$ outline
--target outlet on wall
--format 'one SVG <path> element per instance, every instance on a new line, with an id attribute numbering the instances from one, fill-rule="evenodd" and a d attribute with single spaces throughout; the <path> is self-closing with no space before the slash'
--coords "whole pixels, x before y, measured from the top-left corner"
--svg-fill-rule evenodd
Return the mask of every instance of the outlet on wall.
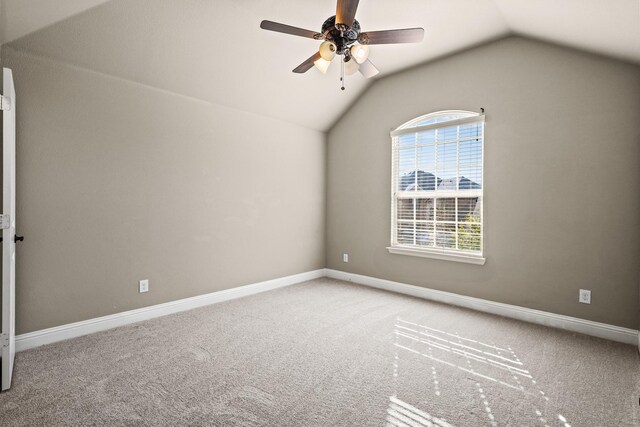
<path id="1" fill-rule="evenodd" d="M 579 302 L 581 303 L 590 304 L 591 302 L 591 291 L 589 290 L 580 289 L 579 292 Z"/>
<path id="2" fill-rule="evenodd" d="M 344 263 L 348 263 L 349 261 L 349 255 L 347 253 L 343 253 L 343 261 Z"/>
<path id="3" fill-rule="evenodd" d="M 144 293 L 149 291 L 149 279 L 139 280 L 139 293 Z"/>

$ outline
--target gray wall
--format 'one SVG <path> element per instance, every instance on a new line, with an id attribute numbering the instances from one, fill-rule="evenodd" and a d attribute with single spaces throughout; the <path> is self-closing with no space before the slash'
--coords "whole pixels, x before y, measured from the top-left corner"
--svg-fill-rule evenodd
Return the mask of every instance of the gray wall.
<path id="1" fill-rule="evenodd" d="M 640 193 L 637 186 L 640 181 L 640 67 L 533 41 L 512 37 L 384 78 L 374 84 L 330 132 L 328 137 L 327 232 L 327 264 L 330 268 L 633 328 L 638 326 L 638 281 L 640 253 Z M 419 115 L 446 109 L 478 110 L 486 108 L 485 155 L 485 243 L 486 265 L 482 266 L 389 254 L 386 249 L 390 239 L 390 130 Z M 592 289 L 592 305 L 577 302 L 579 288 Z M 350 254 L 349 264 L 341 262 L 344 251 Z"/>
<path id="2" fill-rule="evenodd" d="M 22 333 L 316 269 L 324 267 L 325 134 L 290 124 L 195 100 L 112 77 L 28 55 L 6 47 L 2 49 L 5 65 L 13 68 L 18 96 L 17 189 L 18 231 L 26 237 L 17 250 L 17 333 Z M 138 294 L 138 279 L 150 278 L 150 293 Z"/>
<path id="3" fill-rule="evenodd" d="M 327 151 L 323 134 L 283 122 L 211 104 L 2 47 L 3 64 L 14 69 L 18 94 L 18 229 L 27 239 L 18 247 L 18 334 L 319 268 L 328 267 L 637 329 L 640 240 L 639 213 L 640 151 L 640 71 L 639 67 L 519 38 L 509 38 L 377 81 L 329 133 Z M 479 266 L 388 254 L 390 215 L 390 129 L 418 115 L 444 109 L 476 109 L 486 107 L 486 266 Z M 593 290 L 591 306 L 576 302 L 579 287 Z M 152 291 L 138 295 L 137 280 L 149 277 Z M 350 263 L 341 263 L 342 252 L 350 253 Z"/>

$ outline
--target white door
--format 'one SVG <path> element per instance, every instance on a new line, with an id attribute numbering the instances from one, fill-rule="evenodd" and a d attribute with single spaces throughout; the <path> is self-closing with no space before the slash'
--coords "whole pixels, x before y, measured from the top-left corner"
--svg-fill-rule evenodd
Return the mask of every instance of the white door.
<path id="1" fill-rule="evenodd" d="M 3 72 L 2 111 L 3 115 L 3 183 L 2 226 L 2 326 L 0 344 L 2 351 L 1 390 L 6 390 L 10 387 L 11 383 L 15 350 L 15 248 L 16 240 L 15 229 L 15 141 L 16 111 L 15 92 L 11 70 L 4 67 Z"/>

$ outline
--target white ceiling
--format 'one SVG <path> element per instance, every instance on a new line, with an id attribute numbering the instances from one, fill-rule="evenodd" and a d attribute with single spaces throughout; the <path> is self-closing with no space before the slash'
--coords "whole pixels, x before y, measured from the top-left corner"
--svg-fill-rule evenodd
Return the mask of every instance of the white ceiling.
<path id="1" fill-rule="evenodd" d="M 28 10 L 51 0 L 0 0 L 3 5 L 3 20 L 10 22 L 17 20 L 23 24 L 5 32 L 8 41 L 39 27 L 49 26 L 9 43 L 11 47 L 136 82 L 222 105 L 295 123 L 309 128 L 326 131 L 370 83 L 358 74 L 347 78 L 347 91 L 340 91 L 337 61 L 324 76 L 314 69 L 302 75 L 292 74 L 292 69 L 315 52 L 319 41 L 261 30 L 258 25 L 263 18 L 317 31 L 324 20 L 335 13 L 335 0 L 210 0 L 55 0 L 59 8 L 48 7 L 48 14 L 41 10 L 31 19 Z M 370 58 L 381 71 L 378 77 L 509 34 L 520 34 L 640 63 L 640 0 L 361 0 L 356 16 L 364 31 L 421 26 L 425 28 L 425 40 L 418 44 L 371 46 Z M 70 17 L 63 20 L 62 11 Z"/>
<path id="2" fill-rule="evenodd" d="M 0 0 L 0 45 L 17 39 L 28 34 L 100 4 L 109 0 Z"/>

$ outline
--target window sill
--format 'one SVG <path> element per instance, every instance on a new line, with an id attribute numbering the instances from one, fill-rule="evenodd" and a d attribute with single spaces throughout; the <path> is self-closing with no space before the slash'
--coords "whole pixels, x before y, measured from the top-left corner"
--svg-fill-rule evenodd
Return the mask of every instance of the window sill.
<path id="1" fill-rule="evenodd" d="M 486 258 L 479 256 L 454 253 L 424 249 L 417 249 L 402 247 L 387 247 L 388 251 L 393 254 L 406 255 L 428 258 L 434 259 L 451 261 L 467 263 L 479 265 L 485 265 Z"/>

